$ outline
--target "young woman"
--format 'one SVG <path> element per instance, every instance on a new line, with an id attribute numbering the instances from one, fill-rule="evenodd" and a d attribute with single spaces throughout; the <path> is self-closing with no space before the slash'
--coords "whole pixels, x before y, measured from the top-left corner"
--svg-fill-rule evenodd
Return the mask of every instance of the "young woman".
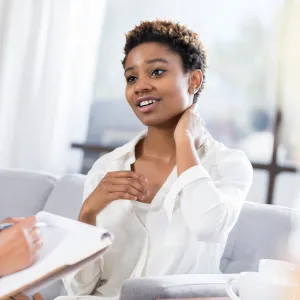
<path id="1" fill-rule="evenodd" d="M 236 222 L 252 181 L 252 166 L 242 151 L 228 149 L 222 144 L 214 140 L 206 130 L 197 110 L 196 105 L 204 85 L 206 69 L 206 54 L 198 35 L 184 26 L 174 22 L 157 20 L 152 22 L 143 22 L 126 35 L 125 54 L 123 62 L 126 83 L 126 99 L 140 121 L 147 126 L 147 130 L 127 144 L 100 158 L 95 164 L 89 173 L 86 180 L 83 205 L 80 214 L 79 220 L 92 225 L 104 227 L 113 233 L 115 238 L 114 245 L 104 254 L 103 259 L 89 265 L 64 281 L 69 295 L 96 295 L 98 299 L 117 299 L 125 279 L 137 277 L 195 273 L 219 273 L 219 263 L 230 231 Z"/>

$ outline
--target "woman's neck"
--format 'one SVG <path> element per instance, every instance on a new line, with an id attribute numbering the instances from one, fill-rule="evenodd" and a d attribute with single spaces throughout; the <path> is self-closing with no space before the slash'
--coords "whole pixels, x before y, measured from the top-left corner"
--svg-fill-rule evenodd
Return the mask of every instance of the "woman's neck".
<path id="1" fill-rule="evenodd" d="M 153 127 L 148 127 L 148 131 L 143 143 L 142 150 L 143 155 L 164 160 L 170 162 L 173 160 L 176 155 L 176 150 L 174 136 L 174 132 L 175 128 L 170 128 L 164 129 Z"/>

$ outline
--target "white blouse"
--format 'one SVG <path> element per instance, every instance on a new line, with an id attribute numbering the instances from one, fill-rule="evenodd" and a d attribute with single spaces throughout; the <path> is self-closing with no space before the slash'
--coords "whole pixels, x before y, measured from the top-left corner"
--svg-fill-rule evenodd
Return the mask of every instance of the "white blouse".
<path id="1" fill-rule="evenodd" d="M 147 204 L 126 200 L 117 200 L 108 205 L 97 217 L 96 226 L 103 227 L 112 232 L 115 238 L 114 243 L 101 259 L 85 267 L 78 272 L 63 280 L 69 295 L 97 295 L 101 299 L 118 299 L 123 283 L 126 279 L 144 276 L 159 276 L 175 274 L 218 273 L 220 261 L 224 250 L 229 233 L 236 222 L 247 194 L 252 182 L 252 166 L 242 151 L 229 149 L 209 136 L 206 145 L 198 151 L 201 163 L 187 170 L 177 177 L 176 166 L 164 184 L 155 196 L 151 204 Z M 89 196 L 108 171 L 130 170 L 131 164 L 135 162 L 135 145 L 146 134 L 143 133 L 132 141 L 125 145 L 102 157 L 96 162 L 88 174 L 85 185 L 84 194 L 84 200 Z"/>

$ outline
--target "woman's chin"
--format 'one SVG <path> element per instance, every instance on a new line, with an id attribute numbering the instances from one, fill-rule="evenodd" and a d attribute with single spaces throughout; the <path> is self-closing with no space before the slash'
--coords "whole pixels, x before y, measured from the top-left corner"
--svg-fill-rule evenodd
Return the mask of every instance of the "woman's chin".
<path id="1" fill-rule="evenodd" d="M 143 124 L 144 125 L 148 127 L 153 127 L 162 128 L 169 127 L 173 127 L 174 123 L 174 119 L 167 119 L 151 117 L 152 118 L 148 117 L 150 118 L 139 118 L 140 120 Z"/>
<path id="2" fill-rule="evenodd" d="M 162 125 L 162 122 L 155 120 L 141 120 L 140 118 L 140 120 L 143 124 L 144 125 L 148 127 L 158 127 Z"/>

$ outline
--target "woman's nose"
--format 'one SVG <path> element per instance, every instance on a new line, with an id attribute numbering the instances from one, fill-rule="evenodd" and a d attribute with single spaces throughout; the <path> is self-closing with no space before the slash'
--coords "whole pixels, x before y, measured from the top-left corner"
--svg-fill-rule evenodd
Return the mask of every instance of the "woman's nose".
<path id="1" fill-rule="evenodd" d="M 135 94 L 137 95 L 148 92 L 152 90 L 152 86 L 149 81 L 149 79 L 143 78 L 139 78 L 136 83 L 135 88 Z"/>

